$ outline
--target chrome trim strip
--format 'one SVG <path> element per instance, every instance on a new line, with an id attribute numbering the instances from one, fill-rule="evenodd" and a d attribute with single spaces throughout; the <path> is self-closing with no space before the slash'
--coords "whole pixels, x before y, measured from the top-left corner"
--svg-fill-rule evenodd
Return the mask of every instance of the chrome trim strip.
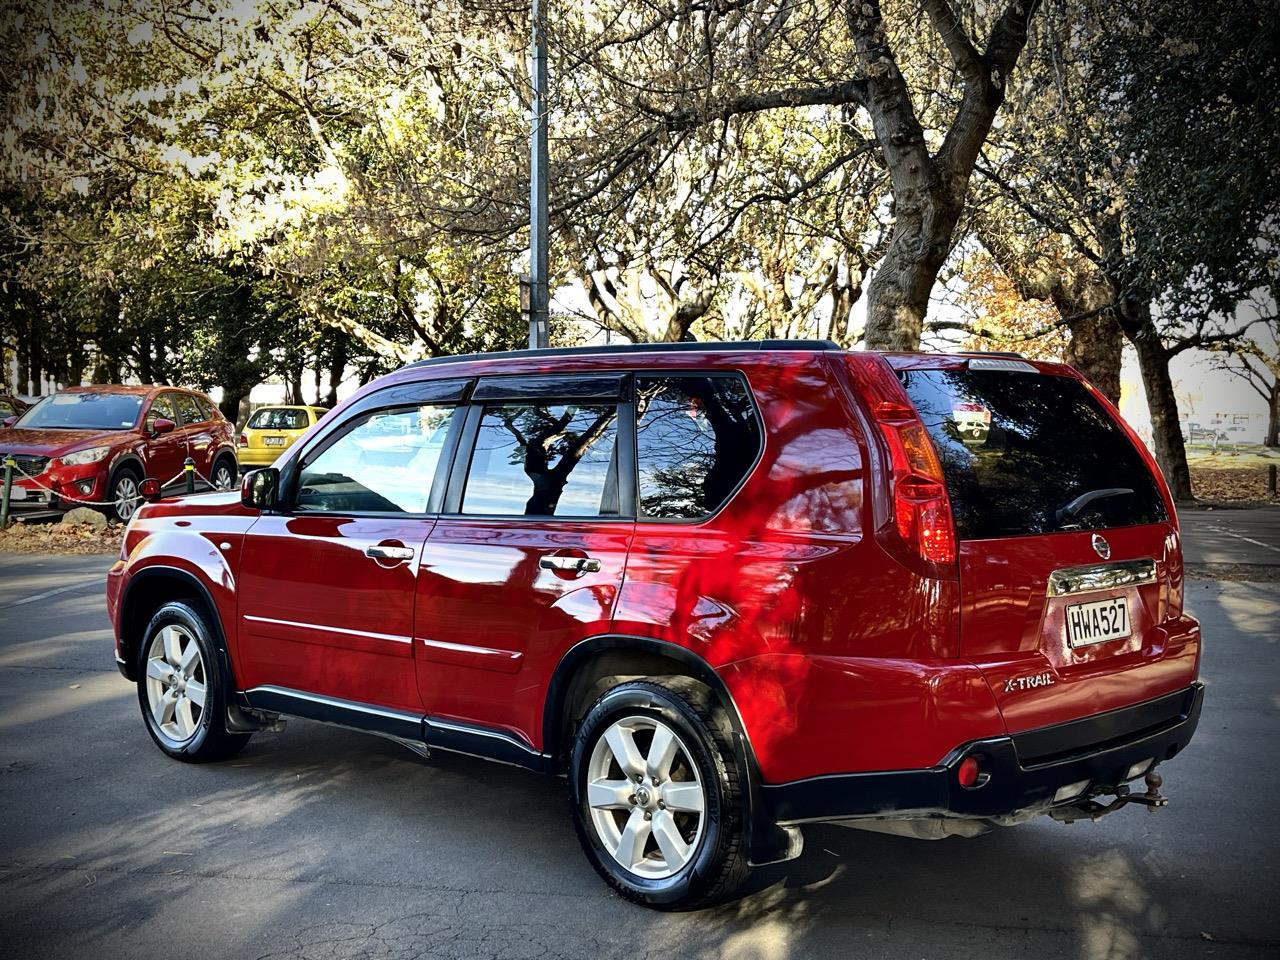
<path id="1" fill-rule="evenodd" d="M 293 627 L 321 632 L 331 632 L 354 636 L 370 638 L 412 644 L 411 637 L 350 629 L 333 626 L 319 625 L 245 614 L 244 619 L 249 621 Z"/>
<path id="2" fill-rule="evenodd" d="M 264 694 L 280 696 L 307 701 L 334 708 L 418 724 L 422 721 L 422 714 L 377 707 L 362 703 L 270 685 L 262 685 L 243 692 L 251 698 L 255 694 Z"/>
<path id="3" fill-rule="evenodd" d="M 501 657 L 507 659 L 516 660 L 522 658 L 522 652 L 436 640 L 424 638 L 418 638 L 423 645 L 440 649 L 481 655 Z"/>
<path id="4" fill-rule="evenodd" d="M 1065 568 L 1053 571 L 1049 576 L 1046 593 L 1051 598 L 1108 590 L 1156 582 L 1156 561 L 1150 557 L 1132 560 Z"/>

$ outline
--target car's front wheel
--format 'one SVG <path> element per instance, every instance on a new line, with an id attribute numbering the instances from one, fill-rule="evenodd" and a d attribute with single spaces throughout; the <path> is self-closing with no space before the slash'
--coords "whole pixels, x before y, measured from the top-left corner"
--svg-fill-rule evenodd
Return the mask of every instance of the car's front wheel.
<path id="1" fill-rule="evenodd" d="M 750 872 L 743 841 L 741 782 L 726 726 L 708 688 L 687 678 L 662 678 L 622 683 L 601 696 L 583 719 L 574 741 L 569 768 L 570 797 L 574 822 L 581 844 L 600 875 L 623 896 L 638 903 L 664 909 L 683 909 L 704 906 L 733 896 Z"/>
<path id="2" fill-rule="evenodd" d="M 149 622 L 140 648 L 137 670 L 139 703 L 149 732 L 160 749 L 173 758 L 189 762 L 208 762 L 227 758 L 241 751 L 252 735 L 228 732 L 226 725 L 228 688 L 205 612 L 188 603 L 175 600 L 160 607 Z"/>
<path id="3" fill-rule="evenodd" d="M 127 523 L 142 502 L 140 490 L 140 476 L 130 467 L 123 467 L 112 477 L 108 491 L 108 514 L 123 523 Z"/>

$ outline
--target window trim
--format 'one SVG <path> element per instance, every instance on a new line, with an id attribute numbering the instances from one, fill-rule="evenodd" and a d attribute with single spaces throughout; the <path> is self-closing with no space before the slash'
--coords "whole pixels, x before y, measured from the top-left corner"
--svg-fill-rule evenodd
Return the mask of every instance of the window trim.
<path id="1" fill-rule="evenodd" d="M 286 453 L 293 454 L 280 468 L 279 495 L 277 513 L 289 513 L 296 499 L 296 485 L 301 465 L 328 445 L 339 431 L 345 431 L 352 420 L 371 411 L 431 404 L 464 408 L 475 378 L 415 380 L 379 389 L 355 401 L 342 411 L 342 419 L 333 421 L 321 430 L 308 430 Z M 453 455 L 449 444 L 456 441 L 451 430 L 441 457 L 442 462 Z M 382 514 L 391 517 L 405 515 L 399 512 Z M 438 472 L 433 481 L 433 495 L 439 476 Z M 319 515 L 308 510 L 308 515 Z M 433 502 L 429 496 L 428 507 Z"/>
<path id="2" fill-rule="evenodd" d="M 465 427 L 461 433 L 450 471 L 449 482 L 440 513 L 441 518 L 471 522 L 501 521 L 505 522 L 604 523 L 620 522 L 631 524 L 635 522 L 635 483 L 634 436 L 635 412 L 633 400 L 550 399 L 560 395 L 549 393 L 542 397 L 492 400 L 474 399 L 469 403 Z M 481 514 L 463 513 L 461 507 L 480 426 L 486 407 L 539 404 L 548 405 L 558 403 L 588 405 L 613 405 L 617 409 L 615 442 L 619 513 L 611 515 L 571 516 L 515 514 Z M 630 372 L 624 374 L 621 390 L 622 398 L 630 398 Z M 538 376 L 541 381 L 551 377 Z"/>
<path id="3" fill-rule="evenodd" d="M 726 370 L 722 369 L 704 370 L 678 368 L 668 369 L 656 369 L 636 370 L 635 380 L 645 377 L 671 379 L 684 377 L 695 378 L 736 378 L 743 384 L 758 430 L 758 448 L 750 465 L 720 504 L 707 515 L 697 518 L 671 517 L 646 517 L 640 511 L 638 435 L 639 427 L 639 414 L 632 414 L 633 444 L 634 511 L 637 523 L 649 524 L 699 526 L 714 521 L 730 506 L 760 466 L 766 447 L 766 423 L 747 373 L 741 369 Z"/>

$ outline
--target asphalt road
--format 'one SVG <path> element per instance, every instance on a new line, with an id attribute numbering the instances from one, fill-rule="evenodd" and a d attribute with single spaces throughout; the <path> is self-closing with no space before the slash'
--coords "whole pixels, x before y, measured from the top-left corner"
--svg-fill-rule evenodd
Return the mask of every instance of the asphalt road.
<path id="1" fill-rule="evenodd" d="M 451 958 L 738 958 L 762 960 L 820 957 L 1000 958 L 1275 957 L 1280 953 L 1280 835 L 1273 812 L 1280 789 L 1280 583 L 1190 582 L 1189 605 L 1204 622 L 1209 693 L 1199 733 L 1186 753 L 1163 769 L 1171 806 L 1154 814 L 1133 807 L 1096 824 L 1040 821 L 970 840 L 916 841 L 826 826 L 808 828 L 803 858 L 760 874 L 754 894 L 735 904 L 701 913 L 665 915 L 636 908 L 610 895 L 578 851 L 567 817 L 561 781 L 443 753 L 426 762 L 383 740 L 294 719 L 281 734 L 261 735 L 232 763 L 199 767 L 168 761 L 153 747 L 141 723 L 134 691 L 115 671 L 100 584 L 107 559 L 0 556 L 0 955 L 18 958 L 288 958 L 292 960 Z"/>
<path id="2" fill-rule="evenodd" d="M 1280 566 L 1280 508 L 1268 506 L 1246 509 L 1183 510 L 1179 515 L 1185 543 L 1185 559 L 1188 564 L 1238 564 Z"/>

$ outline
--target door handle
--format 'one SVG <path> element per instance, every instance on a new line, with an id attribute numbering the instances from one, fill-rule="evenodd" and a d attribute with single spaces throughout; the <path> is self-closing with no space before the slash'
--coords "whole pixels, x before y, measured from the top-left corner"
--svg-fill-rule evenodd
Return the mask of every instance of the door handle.
<path id="1" fill-rule="evenodd" d="M 366 556 L 375 559 L 400 560 L 409 560 L 413 559 L 415 552 L 413 548 L 405 546 L 379 545 L 367 546 L 364 552 Z"/>
<path id="2" fill-rule="evenodd" d="M 599 572 L 601 568 L 600 560 L 589 557 L 581 557 L 550 555 L 541 557 L 539 561 L 540 568 L 554 571 L 580 573 L 591 572 Z"/>

